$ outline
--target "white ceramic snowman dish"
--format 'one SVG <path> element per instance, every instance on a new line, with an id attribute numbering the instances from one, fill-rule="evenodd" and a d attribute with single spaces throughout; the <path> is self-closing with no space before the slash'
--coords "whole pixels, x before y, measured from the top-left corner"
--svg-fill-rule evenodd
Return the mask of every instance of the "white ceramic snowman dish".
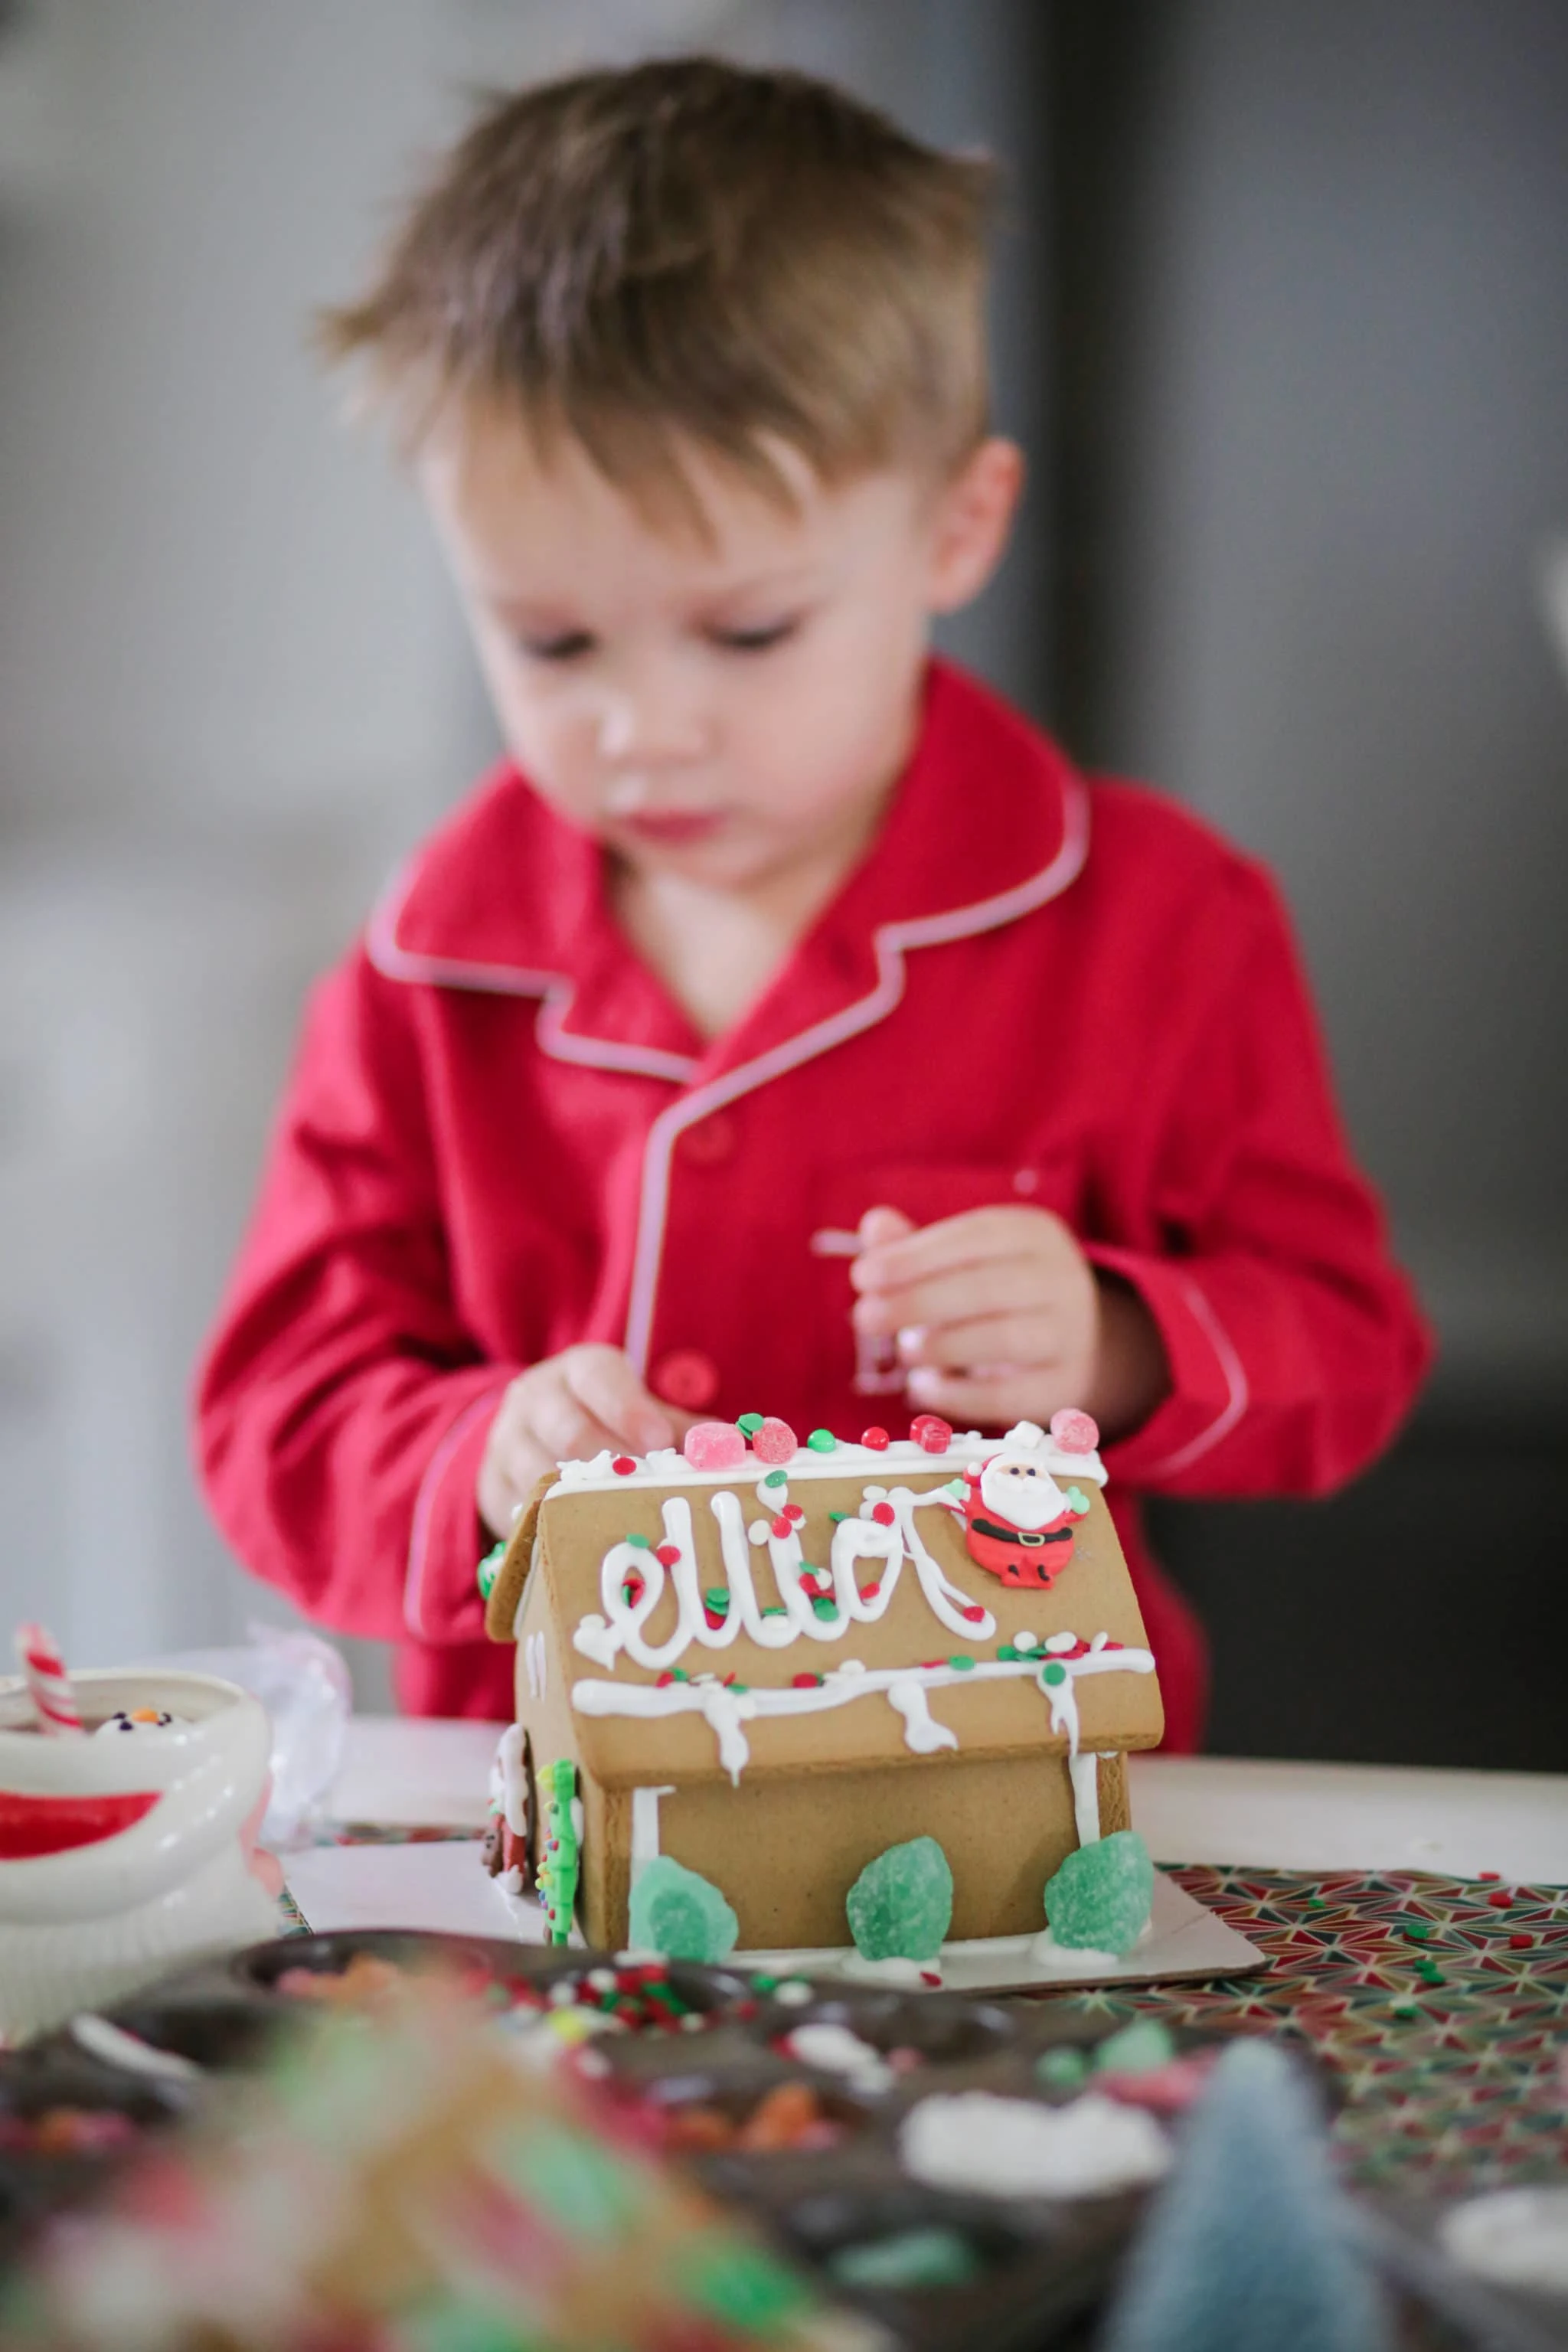
<path id="1" fill-rule="evenodd" d="M 233 1684 L 204 1675 L 151 1671 L 74 1673 L 72 1689 L 89 1730 L 83 1738 L 38 1735 L 25 1682 L 0 1680 L 0 2034 L 11 2042 L 118 1999 L 188 1961 L 277 1933 L 277 1864 L 255 1851 L 255 1833 L 266 1803 L 270 1743 L 268 1719 L 258 1702 Z M 140 1709 L 176 1719 L 95 1732 L 92 1725 Z"/>

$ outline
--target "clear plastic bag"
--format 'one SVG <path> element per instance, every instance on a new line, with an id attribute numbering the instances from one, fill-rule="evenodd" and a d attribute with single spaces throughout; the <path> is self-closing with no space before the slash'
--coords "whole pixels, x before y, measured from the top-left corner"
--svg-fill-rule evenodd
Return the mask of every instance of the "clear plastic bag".
<path id="1" fill-rule="evenodd" d="M 253 1694 L 266 1708 L 272 1727 L 271 1791 L 260 1834 L 263 1843 L 275 1849 L 300 1842 L 319 1815 L 342 1767 L 353 1700 L 349 1667 L 330 1643 L 311 1633 L 251 1622 L 246 1645 L 174 1654 L 148 1663 L 222 1676 Z"/>

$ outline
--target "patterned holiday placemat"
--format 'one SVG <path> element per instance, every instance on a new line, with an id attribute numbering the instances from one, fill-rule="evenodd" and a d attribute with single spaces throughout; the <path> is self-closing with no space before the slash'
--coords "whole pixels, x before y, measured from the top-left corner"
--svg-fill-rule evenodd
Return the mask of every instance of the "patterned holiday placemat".
<path id="1" fill-rule="evenodd" d="M 1568 1889 L 1409 1874 L 1309 1874 L 1203 1865 L 1172 1870 L 1181 1885 L 1268 1954 L 1269 1971 L 1246 1979 L 1072 1995 L 1080 2008 L 1105 2015 L 1157 2014 L 1172 2023 L 1276 2032 L 1305 2042 L 1332 2071 L 1343 2100 L 1334 2135 L 1351 2176 L 1363 2186 L 1444 2194 L 1560 2177 L 1568 2163 Z"/>
<path id="2" fill-rule="evenodd" d="M 1342 2099 L 1334 2137 L 1352 2178 L 1365 2186 L 1444 2195 L 1562 2176 L 1568 2168 L 1568 1889 L 1415 1874 L 1306 1873 L 1187 1864 L 1168 1872 L 1184 1889 L 1268 1955 L 1268 1971 L 1247 1978 L 1046 1995 L 1100 2016 L 1159 2015 L 1171 2023 L 1278 2032 L 1306 2043 L 1331 2072 Z M 332 1822 L 320 1832 L 321 1843 L 398 1844 L 473 1837 L 472 1830 Z"/>

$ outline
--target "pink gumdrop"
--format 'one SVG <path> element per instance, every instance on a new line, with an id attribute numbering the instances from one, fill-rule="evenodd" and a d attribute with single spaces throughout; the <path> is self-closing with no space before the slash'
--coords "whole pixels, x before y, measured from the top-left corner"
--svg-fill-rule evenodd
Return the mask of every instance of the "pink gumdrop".
<path id="1" fill-rule="evenodd" d="M 931 1454 L 944 1454 L 951 1445 L 953 1433 L 951 1425 L 944 1420 L 933 1414 L 921 1414 L 911 1422 L 910 1435 L 922 1449 Z"/>
<path id="2" fill-rule="evenodd" d="M 1049 1425 L 1051 1436 L 1063 1452 L 1085 1454 L 1093 1452 L 1099 1444 L 1100 1432 L 1092 1417 L 1079 1409 L 1065 1408 L 1054 1413 Z"/>
<path id="3" fill-rule="evenodd" d="M 687 1432 L 682 1442 L 683 1459 L 694 1469 L 724 1471 L 742 1465 L 746 1457 L 746 1442 L 743 1434 L 734 1423 L 710 1420 L 694 1423 Z"/>
<path id="4" fill-rule="evenodd" d="M 797 1450 L 798 1442 L 795 1433 L 784 1421 L 771 1417 L 764 1419 L 753 1436 L 752 1443 L 753 1455 L 761 1461 L 776 1465 L 789 1462 Z"/>

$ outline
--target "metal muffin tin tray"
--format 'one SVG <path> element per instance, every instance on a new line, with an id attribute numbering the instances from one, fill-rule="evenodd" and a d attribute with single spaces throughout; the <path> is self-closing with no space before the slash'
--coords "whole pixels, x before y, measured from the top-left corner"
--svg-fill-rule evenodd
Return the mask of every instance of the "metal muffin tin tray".
<path id="1" fill-rule="evenodd" d="M 1059 2000 L 1009 2000 L 785 1980 L 786 1992 L 744 1970 L 675 1963 L 668 1978 L 679 2000 L 705 2021 L 700 2030 L 607 2032 L 583 2045 L 596 2090 L 637 2121 L 649 2147 L 667 2147 L 722 2201 L 746 2213 L 837 2297 L 876 2321 L 901 2352 L 1035 2352 L 1091 2341 L 1094 2321 L 1140 2217 L 1147 2191 L 1070 2199 L 957 2192 L 910 2179 L 899 2163 L 899 2125 L 928 2095 L 978 2090 L 1057 2106 L 1076 2095 L 1062 2052 L 1092 2053 L 1121 2023 Z M 148 2045 L 215 2074 L 258 2065 L 303 2004 L 278 1983 L 289 1969 L 337 1975 L 363 1954 L 409 1969 L 455 1964 L 507 1989 L 559 1999 L 617 1962 L 605 1955 L 420 1932 L 384 1930 L 291 1937 L 188 1969 L 107 2011 L 110 2021 Z M 0 2116 L 68 2107 L 124 2113 L 142 2131 L 165 2130 L 202 2101 L 202 2080 L 161 2082 L 83 2051 L 68 2028 L 0 2059 Z M 94 2193 L 122 2158 L 0 2154 L 0 2260 L 14 2256 L 40 2220 Z M 784 2084 L 810 2090 L 832 2144 L 784 2147 L 673 2147 L 694 2113 L 742 2122 Z M 866 2256 L 916 2233 L 966 2256 L 973 2270 L 960 2284 L 868 2284 Z M 838 2025 L 891 2064 L 873 2083 L 807 2062 L 781 2045 L 797 2027 Z M 1414 2310 L 1401 2344 L 1484 2342 L 1466 2327 L 1428 2333 Z M 1178 2058 L 1223 2047 L 1225 2035 L 1177 2030 Z M 1180 2164 L 1183 2116 L 1162 2114 Z"/>
<path id="2" fill-rule="evenodd" d="M 742 1971 L 676 1964 L 668 1972 L 674 1992 L 706 2021 L 701 2031 L 605 2033 L 586 2045 L 599 2093 L 642 2118 L 650 2147 L 666 2146 L 672 2120 L 697 2107 L 741 2117 L 784 2083 L 807 2085 L 837 2135 L 832 2147 L 679 2154 L 718 2199 L 745 2211 L 838 2298 L 880 2321 L 890 2343 L 915 2352 L 947 2352 L 983 2342 L 993 2352 L 1061 2341 L 1100 2305 L 1141 2207 L 1133 2194 L 1066 2200 L 956 2194 L 910 2179 L 897 2159 L 897 2126 L 910 2107 L 929 2094 L 979 2088 L 1056 2105 L 1068 2095 L 1039 2077 L 1038 2060 L 1068 2043 L 1089 2050 L 1113 2027 L 1055 2003 L 987 2001 L 952 1995 L 819 1986 L 777 1998 Z M 292 1969 L 337 1974 L 362 1954 L 410 1969 L 451 1962 L 544 1994 L 616 1964 L 603 1955 L 407 1931 L 374 1931 L 288 1937 L 199 1967 L 151 1988 L 105 2013 L 144 2043 L 221 2074 L 259 2064 L 301 2002 L 277 1984 Z M 0 2060 L 0 2104 L 25 2095 L 42 2105 L 128 2105 L 138 2122 L 156 2132 L 201 2102 L 201 2085 L 143 2079 L 81 2049 L 68 2028 Z M 59 2164 L 0 2157 L 0 2248 L 15 2252 L 34 2222 L 100 2185 L 119 2159 Z M 898 2287 L 845 2283 L 846 2251 L 882 2246 L 919 2230 L 967 2249 L 974 2273 L 962 2284 Z M 798 2026 L 838 2024 L 899 2066 L 876 2088 L 798 2060 L 778 2046 Z M 1183 2035 L 1181 2049 L 1205 2047 L 1205 2036 Z"/>

